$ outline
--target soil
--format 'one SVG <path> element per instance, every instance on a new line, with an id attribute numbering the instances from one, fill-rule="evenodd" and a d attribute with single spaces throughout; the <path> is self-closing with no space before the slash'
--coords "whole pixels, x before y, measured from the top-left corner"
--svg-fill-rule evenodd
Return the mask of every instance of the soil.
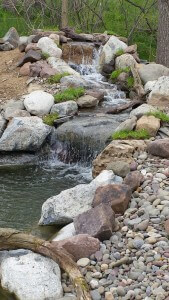
<path id="1" fill-rule="evenodd" d="M 23 77 L 19 76 L 19 68 L 17 68 L 17 64 L 23 55 L 23 53 L 20 53 L 18 49 L 14 49 L 16 50 L 0 52 L 0 102 L 4 102 L 4 101 L 12 99 L 16 99 L 27 92 L 27 87 L 26 82 L 29 78 L 25 76 Z"/>

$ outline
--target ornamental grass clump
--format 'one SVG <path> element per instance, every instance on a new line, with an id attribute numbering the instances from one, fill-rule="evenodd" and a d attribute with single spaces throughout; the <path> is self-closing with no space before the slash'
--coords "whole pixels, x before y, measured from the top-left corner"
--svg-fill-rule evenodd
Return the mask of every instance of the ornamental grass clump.
<path id="1" fill-rule="evenodd" d="M 118 78 L 120 74 L 124 72 L 125 73 L 129 73 L 131 71 L 130 67 L 125 67 L 127 68 L 118 69 L 112 72 L 111 76 L 109 77 L 114 81 Z"/>
<path id="2" fill-rule="evenodd" d="M 69 88 L 65 90 L 62 92 L 58 93 L 54 95 L 55 103 L 65 102 L 66 101 L 75 100 L 84 95 L 85 93 L 85 89 L 80 87 L 78 88 Z"/>
<path id="3" fill-rule="evenodd" d="M 146 114 L 148 116 L 153 116 L 159 119 L 163 122 L 169 122 L 169 115 L 168 115 L 165 113 L 159 110 L 155 111 L 153 111 Z"/>
<path id="4" fill-rule="evenodd" d="M 142 130 L 134 131 L 126 130 L 118 131 L 114 133 L 113 132 L 112 138 L 113 140 L 124 139 L 149 139 L 150 137 L 150 136 L 147 130 L 145 129 L 140 129 Z"/>
<path id="5" fill-rule="evenodd" d="M 71 75 L 67 72 L 63 72 L 65 73 L 57 74 L 53 75 L 49 77 L 47 81 L 48 81 L 49 84 L 54 84 L 59 83 L 62 78 L 66 76 L 67 76 Z"/>
<path id="6" fill-rule="evenodd" d="M 51 113 L 53 114 L 48 114 L 44 116 L 43 117 L 43 121 L 46 125 L 53 126 L 54 126 L 54 121 L 58 119 L 59 117 L 58 113 Z"/>

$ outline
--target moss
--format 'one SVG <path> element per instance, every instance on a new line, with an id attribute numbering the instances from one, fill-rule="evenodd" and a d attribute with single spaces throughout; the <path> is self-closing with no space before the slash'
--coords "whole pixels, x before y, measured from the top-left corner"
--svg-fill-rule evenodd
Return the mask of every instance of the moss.
<path id="1" fill-rule="evenodd" d="M 50 56 L 48 53 L 42 52 L 42 59 L 45 60 L 49 58 Z"/>
<path id="2" fill-rule="evenodd" d="M 133 88 L 134 84 L 134 78 L 131 76 L 129 76 L 127 80 L 127 85 L 128 89 L 129 89 Z"/>
<path id="3" fill-rule="evenodd" d="M 120 56 L 124 54 L 124 50 L 123 49 L 119 49 L 115 54 L 116 57 Z"/>
<path id="4" fill-rule="evenodd" d="M 78 88 L 69 88 L 65 90 L 62 92 L 58 93 L 54 95 L 55 100 L 55 104 L 56 103 L 72 100 L 75 100 L 84 95 L 85 91 L 85 89 L 80 87 Z"/>
<path id="5" fill-rule="evenodd" d="M 59 117 L 58 113 L 52 113 L 54 114 L 50 114 L 43 116 L 43 122 L 48 125 L 51 126 L 55 125 L 54 124 L 54 121 L 58 119 Z"/>
<path id="6" fill-rule="evenodd" d="M 124 73 L 129 73 L 131 71 L 130 67 L 125 67 L 127 68 L 118 69 L 112 72 L 111 76 L 109 77 L 114 81 L 118 78 L 121 73 L 126 72 Z"/>
<path id="7" fill-rule="evenodd" d="M 59 83 L 61 79 L 62 78 L 66 76 L 69 76 L 70 74 L 66 72 L 65 73 L 57 74 L 54 75 L 49 77 L 48 80 L 47 80 L 49 84 L 52 84 Z"/>
<path id="8" fill-rule="evenodd" d="M 140 129 L 142 130 L 134 131 L 124 130 L 115 132 L 112 136 L 113 141 L 114 140 L 123 139 L 149 139 L 150 137 L 150 136 L 147 130 L 145 129 Z"/>
<path id="9" fill-rule="evenodd" d="M 156 111 L 153 112 L 153 111 L 146 114 L 148 116 L 153 116 L 159 119 L 163 122 L 169 122 L 169 115 L 168 115 L 165 113 L 161 111 L 158 110 Z"/>

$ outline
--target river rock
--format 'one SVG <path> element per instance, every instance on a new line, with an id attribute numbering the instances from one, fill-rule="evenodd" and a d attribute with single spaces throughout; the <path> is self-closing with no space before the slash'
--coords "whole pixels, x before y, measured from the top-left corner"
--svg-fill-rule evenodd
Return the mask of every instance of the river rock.
<path id="1" fill-rule="evenodd" d="M 41 52 L 47 54 L 51 57 L 54 57 L 58 59 L 60 59 L 62 55 L 62 50 L 59 48 L 58 47 L 55 42 L 51 39 L 47 37 L 43 37 L 41 38 L 40 38 L 37 44 L 37 47 L 41 49 L 43 51 Z"/>
<path id="2" fill-rule="evenodd" d="M 52 238 L 52 241 L 59 241 L 69 238 L 71 238 L 76 235 L 75 226 L 74 228 L 74 224 L 73 222 L 63 227 L 55 236 L 55 237 Z"/>
<path id="3" fill-rule="evenodd" d="M 154 136 L 156 136 L 158 129 L 159 131 L 160 125 L 160 119 L 158 119 L 153 116 L 143 116 L 137 121 L 136 130 L 139 130 L 144 129 L 148 131 L 149 135 L 153 137 Z"/>
<path id="4" fill-rule="evenodd" d="M 128 173 L 126 177 L 125 178 L 123 183 L 129 186 L 133 192 L 134 191 L 137 190 L 138 186 L 139 188 L 142 183 L 143 183 L 144 179 L 143 175 L 138 171 L 135 171 Z"/>
<path id="5" fill-rule="evenodd" d="M 78 234 L 84 234 L 86 233 L 102 241 L 107 240 L 111 237 L 112 233 L 112 232 L 115 228 L 115 214 L 114 212 L 109 205 L 102 203 L 101 204 L 75 217 L 74 222 L 75 229 Z"/>
<path id="6" fill-rule="evenodd" d="M 107 146 L 97 157 L 93 162 L 93 175 L 94 177 L 98 175 L 101 171 L 106 169 L 108 165 L 109 164 L 113 161 L 118 160 L 127 161 L 125 162 L 131 163 L 133 160 L 133 156 L 136 151 L 144 151 L 147 147 L 144 141 L 134 140 L 115 140 Z"/>
<path id="7" fill-rule="evenodd" d="M 115 130 L 115 132 L 125 130 L 132 130 L 134 129 L 136 125 L 137 119 L 134 115 L 132 118 L 126 120 L 119 125 Z"/>
<path id="8" fill-rule="evenodd" d="M 152 142 L 151 141 L 148 145 L 148 152 L 153 155 L 165 158 L 169 158 L 169 140 L 167 137 L 166 139 L 162 139 L 156 140 Z"/>
<path id="9" fill-rule="evenodd" d="M 50 225 L 54 224 L 58 225 L 62 225 L 70 223 L 78 215 L 86 211 L 91 208 L 92 203 L 96 189 L 100 186 L 110 183 L 114 182 L 114 173 L 111 171 L 103 171 L 100 175 L 93 180 L 90 184 L 82 184 L 78 185 L 73 188 L 63 191 L 59 194 L 55 196 L 50 198 L 43 204 L 42 209 L 41 218 L 39 222 L 40 225 Z"/>
<path id="10" fill-rule="evenodd" d="M 42 120 L 43 119 L 41 119 L 37 117 L 15 117 L 17 118 L 13 118 L 5 130 L 1 138 L 0 139 L 0 151 L 23 151 L 34 152 L 39 150 L 45 141 L 45 140 L 50 133 L 51 131 L 51 127 L 44 124 Z"/>
<path id="11" fill-rule="evenodd" d="M 76 261 L 79 259 L 86 257 L 87 258 L 91 256 L 93 254 L 97 252 L 100 248 L 100 244 L 99 240 L 87 234 L 79 234 L 75 236 L 74 237 L 68 238 L 58 242 L 56 243 L 62 247 L 69 253 L 71 254 Z"/>
<path id="12" fill-rule="evenodd" d="M 15 117 L 29 117 L 31 116 L 29 112 L 25 110 L 17 109 L 16 109 L 13 107 L 9 107 L 11 106 L 7 107 L 4 113 L 4 118 L 7 120 L 9 120 Z"/>
<path id="13" fill-rule="evenodd" d="M 20 68 L 19 73 L 21 76 L 29 76 L 30 74 L 30 70 L 31 62 L 28 62 L 26 63 Z"/>
<path id="14" fill-rule="evenodd" d="M 1 137 L 4 131 L 7 124 L 7 122 L 5 118 L 1 115 L 0 116 L 0 137 Z"/>
<path id="15" fill-rule="evenodd" d="M 77 87 L 81 87 L 86 88 L 88 85 L 86 81 L 78 74 L 78 76 L 76 75 L 72 75 L 63 77 L 60 81 L 62 91 L 63 90 L 67 88 L 74 87 L 76 88 Z"/>
<path id="16" fill-rule="evenodd" d="M 63 293 L 61 283 L 61 273 L 59 267 L 53 260 L 31 252 L 28 254 L 17 257 L 11 257 L 4 259 L 1 265 L 1 284 L 4 289 L 13 294 L 20 300 L 42 300 L 49 299 L 54 300 L 59 298 L 63 296 Z"/>
<path id="17" fill-rule="evenodd" d="M 74 101 L 68 101 L 66 102 L 60 103 L 53 105 L 52 110 L 51 108 L 51 113 L 56 113 L 56 112 L 58 113 L 60 117 L 68 115 L 73 115 L 77 114 L 78 110 L 78 106 L 76 102 Z"/>
<path id="18" fill-rule="evenodd" d="M 110 184 L 102 187 L 98 187 L 95 193 L 94 198 L 92 204 L 93 207 L 95 207 L 102 203 L 107 205 L 111 206 L 114 212 L 118 214 L 124 214 L 124 213 L 128 206 L 129 202 L 131 199 L 131 190 L 129 186 L 124 184 Z"/>
<path id="19" fill-rule="evenodd" d="M 125 50 L 127 47 L 127 45 L 123 42 L 119 40 L 116 36 L 111 36 L 107 42 L 103 47 L 103 48 L 100 54 L 100 58 L 99 63 L 101 69 L 102 69 L 104 65 L 109 63 L 112 59 L 114 59 L 116 52 L 121 49 Z"/>
<path id="20" fill-rule="evenodd" d="M 54 98 L 52 95 L 41 90 L 39 90 L 31 93 L 25 97 L 24 103 L 26 110 L 32 114 L 33 115 L 42 116 L 49 113 L 54 103 Z"/>
<path id="21" fill-rule="evenodd" d="M 130 166 L 127 162 L 119 160 L 118 161 L 116 160 L 108 164 L 107 168 L 108 170 L 112 170 L 114 173 L 115 174 L 121 177 L 125 177 L 130 171 Z"/>
<path id="22" fill-rule="evenodd" d="M 156 108 L 150 105 L 146 104 L 143 104 L 141 105 L 135 109 L 131 111 L 130 116 L 130 117 L 137 116 L 135 117 L 140 118 L 144 115 L 148 113 L 153 112 L 157 110 Z"/>
<path id="23" fill-rule="evenodd" d="M 52 68 L 56 69 L 57 73 L 67 73 L 71 75 L 80 76 L 80 74 L 70 67 L 64 60 L 54 57 L 49 57 L 47 60 L 47 61 Z"/>
<path id="24" fill-rule="evenodd" d="M 136 60 L 134 58 L 131 54 L 123 54 L 116 58 L 115 63 L 115 68 L 118 69 L 123 69 L 127 67 L 133 67 L 135 68 L 137 64 Z"/>
<path id="25" fill-rule="evenodd" d="M 0 44 L 0 51 L 9 51 L 14 49 L 15 47 L 8 42 L 4 42 L 6 43 Z"/>
<path id="26" fill-rule="evenodd" d="M 152 63 L 150 64 L 146 64 L 148 65 L 143 64 L 139 66 L 138 70 L 140 77 L 144 84 L 145 84 L 149 81 L 153 81 L 156 80 L 162 76 L 169 76 L 169 68 L 168 68 L 164 66 L 159 64 Z"/>
<path id="27" fill-rule="evenodd" d="M 8 43 L 14 47 L 15 48 L 17 48 L 19 43 L 19 35 L 17 31 L 14 27 L 11 27 L 7 33 L 5 35 L 2 40 L 3 40 L 4 43 Z"/>
<path id="28" fill-rule="evenodd" d="M 17 66 L 20 67 L 22 67 L 25 63 L 30 62 L 32 63 L 37 61 L 41 60 L 41 54 L 38 52 L 33 50 L 29 50 L 23 57 L 19 62 Z"/>
<path id="29" fill-rule="evenodd" d="M 89 95 L 85 95 L 77 99 L 77 105 L 81 108 L 87 108 L 94 107 L 98 105 L 98 101 L 97 98 L 94 97 Z"/>
<path id="30" fill-rule="evenodd" d="M 169 234 L 169 218 L 166 222 L 165 220 L 164 228 L 165 226 L 165 230 L 167 234 L 168 236 Z"/>
<path id="31" fill-rule="evenodd" d="M 149 104 L 157 107 L 161 109 L 165 108 L 164 109 L 169 107 L 169 76 L 162 76 L 157 80 L 153 86 L 151 93 L 149 94 L 148 101 Z"/>

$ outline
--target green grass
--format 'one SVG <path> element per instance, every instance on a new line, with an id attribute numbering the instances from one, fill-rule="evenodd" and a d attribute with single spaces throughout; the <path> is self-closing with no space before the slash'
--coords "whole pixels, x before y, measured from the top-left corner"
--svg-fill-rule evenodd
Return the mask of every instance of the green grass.
<path id="1" fill-rule="evenodd" d="M 47 81 L 48 81 L 49 84 L 54 84 L 59 83 L 62 78 L 66 76 L 67 76 L 71 75 L 67 72 L 65 72 L 60 74 L 56 74 L 54 75 L 49 77 Z"/>
<path id="2" fill-rule="evenodd" d="M 85 91 L 85 89 L 80 87 L 78 88 L 69 88 L 65 90 L 62 92 L 58 93 L 54 95 L 55 101 L 55 103 L 58 103 L 67 101 L 71 100 L 75 100 L 84 95 Z"/>
<path id="3" fill-rule="evenodd" d="M 43 121 L 46 125 L 53 126 L 54 125 L 54 121 L 58 119 L 59 117 L 58 113 L 52 113 L 54 114 L 50 114 L 43 116 Z"/>
<path id="4" fill-rule="evenodd" d="M 110 78 L 114 81 L 118 78 L 121 73 L 126 72 L 124 73 L 129 73 L 130 71 L 130 67 L 125 67 L 127 68 L 119 69 L 118 69 L 112 72 L 112 75 L 111 73 Z"/>
<path id="5" fill-rule="evenodd" d="M 165 113 L 161 111 L 158 110 L 154 112 L 150 112 L 145 115 L 149 116 L 153 116 L 159 119 L 163 122 L 169 122 L 169 115 L 168 115 Z"/>
<path id="6" fill-rule="evenodd" d="M 124 54 L 124 50 L 123 49 L 119 49 L 115 54 L 116 57 L 120 56 Z"/>
<path id="7" fill-rule="evenodd" d="M 150 136 L 147 130 L 145 129 L 140 129 L 142 130 L 134 131 L 124 130 L 115 132 L 114 134 L 113 132 L 112 138 L 113 140 L 124 139 L 149 139 L 150 137 Z"/>
<path id="8" fill-rule="evenodd" d="M 49 58 L 51 56 L 47 53 L 43 52 L 42 55 L 42 59 L 45 60 Z"/>
<path id="9" fill-rule="evenodd" d="M 134 78 L 131 76 L 130 75 L 127 79 L 127 85 L 128 89 L 129 89 L 133 88 L 134 84 Z"/>

